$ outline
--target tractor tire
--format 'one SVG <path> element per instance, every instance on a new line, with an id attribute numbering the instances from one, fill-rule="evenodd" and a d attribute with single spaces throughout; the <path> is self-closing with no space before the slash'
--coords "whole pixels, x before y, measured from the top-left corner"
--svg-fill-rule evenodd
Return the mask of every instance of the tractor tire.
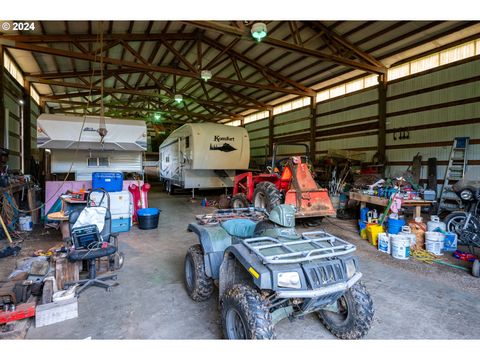
<path id="1" fill-rule="evenodd" d="M 282 195 L 280 191 L 276 187 L 273 183 L 266 181 L 257 184 L 254 191 L 253 198 L 253 203 L 255 207 L 264 208 L 269 212 L 276 206 L 282 204 Z"/>
<path id="2" fill-rule="evenodd" d="M 371 297 L 362 282 L 358 282 L 350 288 L 337 302 L 340 309 L 340 313 L 323 310 L 318 311 L 317 313 L 321 322 L 332 334 L 341 339 L 359 339 L 365 336 L 368 332 L 372 324 L 374 315 L 373 304 Z"/>
<path id="3" fill-rule="evenodd" d="M 241 193 L 238 194 L 232 197 L 231 202 L 232 208 L 246 208 L 250 206 L 249 202 L 247 199 L 245 194 Z"/>
<path id="4" fill-rule="evenodd" d="M 476 259 L 473 264 L 472 269 L 472 275 L 477 278 L 480 277 L 480 261 L 477 259 Z"/>
<path id="5" fill-rule="evenodd" d="M 185 257 L 184 269 L 185 275 L 185 284 L 188 295 L 195 301 L 199 302 L 208 300 L 211 296 L 214 290 L 214 284 L 213 279 L 207 276 L 205 272 L 204 256 L 202 247 L 199 243 L 189 248 Z"/>
<path id="6" fill-rule="evenodd" d="M 222 298 L 221 305 L 221 314 L 223 331 L 225 339 L 275 339 L 274 328 L 269 310 L 265 302 L 261 297 L 260 293 L 249 285 L 239 284 L 235 284 L 225 292 Z"/>

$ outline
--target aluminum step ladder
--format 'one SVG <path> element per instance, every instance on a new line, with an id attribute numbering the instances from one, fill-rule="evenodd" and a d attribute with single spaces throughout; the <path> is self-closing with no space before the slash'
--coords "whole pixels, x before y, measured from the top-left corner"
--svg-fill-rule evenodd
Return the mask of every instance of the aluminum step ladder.
<path id="1" fill-rule="evenodd" d="M 455 182 L 462 179 L 465 175 L 467 164 L 467 154 L 470 137 L 458 137 L 454 139 L 449 158 L 448 164 L 446 170 L 441 192 L 440 192 L 438 209 L 437 214 L 443 210 L 452 211 L 458 210 L 461 206 L 461 202 L 457 195 L 452 190 L 452 186 L 451 182 Z"/>

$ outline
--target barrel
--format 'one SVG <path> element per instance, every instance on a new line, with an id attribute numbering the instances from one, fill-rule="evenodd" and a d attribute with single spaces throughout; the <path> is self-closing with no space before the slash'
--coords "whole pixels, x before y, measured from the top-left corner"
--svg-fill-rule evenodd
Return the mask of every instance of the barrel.
<path id="1" fill-rule="evenodd" d="M 138 224 L 138 228 L 144 230 L 148 230 L 157 228 L 159 219 L 160 210 L 156 208 L 146 208 L 144 209 L 139 209 L 137 212 Z"/>

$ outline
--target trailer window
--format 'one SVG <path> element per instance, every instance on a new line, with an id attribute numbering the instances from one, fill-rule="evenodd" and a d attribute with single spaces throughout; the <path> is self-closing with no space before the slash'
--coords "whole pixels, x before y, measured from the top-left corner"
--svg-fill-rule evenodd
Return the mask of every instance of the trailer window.
<path id="1" fill-rule="evenodd" d="M 89 157 L 91 158 L 87 158 L 87 166 L 90 167 L 107 167 L 110 165 L 109 162 L 109 158 L 107 157 Z"/>
<path id="2" fill-rule="evenodd" d="M 188 149 L 190 146 L 189 136 L 185 138 L 185 147 Z"/>

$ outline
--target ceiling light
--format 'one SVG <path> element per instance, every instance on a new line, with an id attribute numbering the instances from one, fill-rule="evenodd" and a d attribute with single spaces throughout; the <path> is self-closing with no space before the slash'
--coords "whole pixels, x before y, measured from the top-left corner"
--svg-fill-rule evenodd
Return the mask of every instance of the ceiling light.
<path id="1" fill-rule="evenodd" d="M 160 122 L 161 117 L 161 113 L 157 112 L 155 113 L 154 114 L 154 120 L 158 122 L 159 120 Z"/>
<path id="2" fill-rule="evenodd" d="M 180 103 L 183 101 L 183 96 L 180 94 L 176 94 L 174 97 L 175 102 Z"/>
<path id="3" fill-rule="evenodd" d="M 201 73 L 201 78 L 206 82 L 212 78 L 212 74 L 210 70 L 202 70 Z"/>
<path id="4" fill-rule="evenodd" d="M 24 104 L 24 100 L 19 100 L 19 104 L 23 105 Z"/>
<path id="5" fill-rule="evenodd" d="M 254 39 L 255 39 L 259 42 L 264 38 L 267 36 L 267 27 L 265 23 L 260 23 L 260 22 L 252 25 L 251 29 L 251 33 Z"/>

